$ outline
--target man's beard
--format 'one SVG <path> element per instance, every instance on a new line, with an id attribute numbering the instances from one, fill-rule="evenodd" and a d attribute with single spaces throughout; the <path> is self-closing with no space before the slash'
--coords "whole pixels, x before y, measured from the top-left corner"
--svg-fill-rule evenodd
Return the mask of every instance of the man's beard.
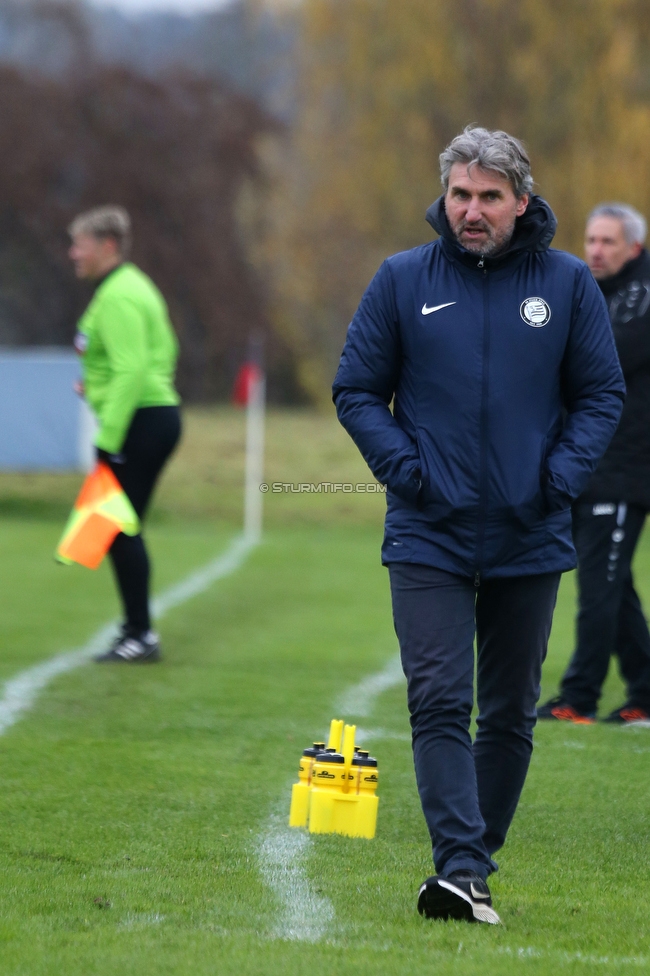
<path id="1" fill-rule="evenodd" d="M 473 254 L 478 254 L 482 256 L 493 256 L 506 248 L 513 236 L 515 225 L 515 217 L 508 226 L 497 232 L 483 221 L 470 224 L 463 219 L 457 226 L 452 228 L 454 234 L 459 243 L 464 249 Z M 460 238 L 462 234 L 467 228 L 482 230 L 489 236 L 481 242 L 469 240 L 465 241 Z"/>

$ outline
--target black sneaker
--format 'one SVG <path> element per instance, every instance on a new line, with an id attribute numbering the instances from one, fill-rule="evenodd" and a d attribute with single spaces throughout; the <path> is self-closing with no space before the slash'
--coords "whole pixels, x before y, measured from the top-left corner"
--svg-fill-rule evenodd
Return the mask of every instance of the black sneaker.
<path id="1" fill-rule="evenodd" d="M 602 721 L 615 724 L 632 724 L 638 722 L 646 722 L 650 721 L 650 713 L 643 708 L 628 702 L 619 708 L 614 710 L 607 716 Z"/>
<path id="2" fill-rule="evenodd" d="M 492 907 L 491 895 L 487 884 L 480 876 L 471 872 L 459 871 L 453 873 L 447 878 L 435 876 L 427 879 L 420 889 L 418 899 L 418 912 L 428 918 L 447 920 L 451 919 L 492 924 L 500 924 L 500 918 Z"/>
<path id="3" fill-rule="evenodd" d="M 101 663 L 151 663 L 159 661 L 161 658 L 159 638 L 157 634 L 150 630 L 137 638 L 123 633 L 116 638 L 108 651 L 95 657 L 95 661 Z"/>
<path id="4" fill-rule="evenodd" d="M 595 723 L 596 719 L 595 713 L 581 713 L 571 705 L 559 696 L 551 699 L 543 705 L 537 708 L 537 718 L 541 720 L 546 720 L 569 721 L 575 724 L 591 724 Z"/>

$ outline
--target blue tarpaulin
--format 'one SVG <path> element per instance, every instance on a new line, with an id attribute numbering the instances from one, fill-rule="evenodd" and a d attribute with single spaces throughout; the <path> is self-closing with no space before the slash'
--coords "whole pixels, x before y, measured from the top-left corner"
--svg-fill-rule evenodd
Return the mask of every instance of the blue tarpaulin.
<path id="1" fill-rule="evenodd" d="M 92 419 L 88 408 L 73 390 L 73 385 L 80 376 L 79 360 L 74 351 L 65 347 L 0 348 L 0 470 L 87 470 L 91 461 Z"/>

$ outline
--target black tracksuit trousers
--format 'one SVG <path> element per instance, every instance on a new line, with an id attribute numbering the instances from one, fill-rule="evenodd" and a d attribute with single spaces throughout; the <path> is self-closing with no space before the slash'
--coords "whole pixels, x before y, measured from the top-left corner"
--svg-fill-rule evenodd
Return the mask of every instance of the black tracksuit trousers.
<path id="1" fill-rule="evenodd" d="M 180 412 L 177 406 L 141 407 L 135 413 L 121 452 L 125 459 L 123 463 L 108 462 L 141 520 L 145 514 L 157 480 L 165 464 L 178 442 L 181 431 Z M 109 551 L 123 605 L 126 631 L 131 636 L 138 637 L 150 629 L 149 593 L 150 564 L 142 534 L 132 537 L 121 533 L 116 537 Z"/>
<path id="2" fill-rule="evenodd" d="M 650 712 L 650 636 L 639 598 L 634 587 L 631 566 L 636 546 L 646 518 L 646 509 L 624 504 L 581 502 L 573 507 L 573 534 L 578 557 L 578 580 L 579 604 L 576 648 L 561 684 L 561 697 L 583 714 L 595 713 L 612 655 L 618 656 L 622 675 L 627 684 L 630 703 Z"/>
<path id="3" fill-rule="evenodd" d="M 417 784 L 424 814 L 432 841 L 435 869 L 442 877 L 460 869 L 472 870 L 484 878 L 498 868 L 491 856 L 502 846 L 517 806 L 530 761 L 542 665 L 546 653 L 560 577 L 559 573 L 488 580 L 476 588 L 473 581 L 421 564 L 389 563 L 394 621 L 407 683 Z M 477 735 L 472 745 L 470 725 L 474 696 L 474 636 L 477 640 Z"/>

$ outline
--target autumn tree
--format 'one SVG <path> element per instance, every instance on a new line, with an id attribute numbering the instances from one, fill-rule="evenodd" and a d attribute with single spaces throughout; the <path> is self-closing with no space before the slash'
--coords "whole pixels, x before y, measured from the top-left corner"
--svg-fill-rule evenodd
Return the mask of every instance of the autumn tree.
<path id="1" fill-rule="evenodd" d="M 0 341 L 7 343 L 71 343 L 77 317 L 88 296 L 73 278 L 67 255 L 67 225 L 78 211 L 103 203 L 118 203 L 130 210 L 134 225 L 134 260 L 153 277 L 167 298 L 181 344 L 179 383 L 183 396 L 193 400 L 227 399 L 236 370 L 245 355 L 250 333 L 265 336 L 272 392 L 278 399 L 296 398 L 293 353 L 273 332 L 267 313 L 266 284 L 251 265 L 241 212 L 245 200 L 249 210 L 262 209 L 264 182 L 258 151 L 258 141 L 276 131 L 278 126 L 255 101 L 231 91 L 220 80 L 182 70 L 152 80 L 129 70 L 95 64 L 79 9 L 73 3 L 32 3 L 34 15 L 50 18 L 65 32 L 75 53 L 70 69 L 54 77 L 7 67 L 0 71 Z"/>

